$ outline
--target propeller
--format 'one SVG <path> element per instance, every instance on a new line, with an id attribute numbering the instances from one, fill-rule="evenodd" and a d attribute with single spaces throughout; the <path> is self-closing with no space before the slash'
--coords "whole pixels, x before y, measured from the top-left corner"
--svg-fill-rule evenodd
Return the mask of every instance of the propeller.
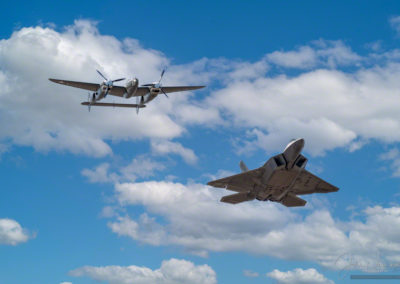
<path id="1" fill-rule="evenodd" d="M 161 75 L 158 83 L 159 85 L 161 81 L 165 72 L 165 69 L 163 69 L 161 73 Z"/>
<path id="2" fill-rule="evenodd" d="M 100 71 L 96 69 L 97 73 L 105 80 L 108 81 L 108 80 Z"/>
<path id="3" fill-rule="evenodd" d="M 164 68 L 161 73 L 160 80 L 159 78 L 158 85 L 163 94 L 168 98 L 169 98 L 167 94 L 166 94 L 162 88 L 161 81 L 166 70 L 165 68 Z"/>
<path id="4" fill-rule="evenodd" d="M 116 82 L 120 81 L 125 80 L 125 78 L 121 78 L 113 80 L 108 80 L 100 71 L 96 69 L 97 73 L 105 80 L 107 85 L 109 89 L 112 88 L 114 82 Z"/>
<path id="5" fill-rule="evenodd" d="M 161 90 L 166 97 L 169 98 L 167 94 L 166 94 L 162 88 L 161 89 Z"/>

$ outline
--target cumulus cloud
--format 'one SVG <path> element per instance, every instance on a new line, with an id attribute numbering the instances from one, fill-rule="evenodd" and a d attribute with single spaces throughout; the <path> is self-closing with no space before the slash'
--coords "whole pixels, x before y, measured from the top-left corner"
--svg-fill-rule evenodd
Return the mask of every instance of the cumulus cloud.
<path id="1" fill-rule="evenodd" d="M 86 276 L 98 281 L 106 281 L 111 284 L 129 284 L 133 283 L 137 284 L 144 283 L 169 284 L 181 284 L 185 283 L 196 284 L 212 284 L 216 283 L 216 274 L 210 266 L 206 265 L 196 265 L 190 261 L 174 259 L 163 261 L 160 268 L 155 270 L 145 267 L 141 267 L 133 265 L 124 267 L 122 266 L 108 266 L 100 267 L 86 266 L 71 271 L 70 275 L 77 277 Z"/>
<path id="2" fill-rule="evenodd" d="M 244 270 L 243 272 L 244 276 L 252 278 L 255 278 L 259 276 L 259 273 L 249 270 Z"/>
<path id="3" fill-rule="evenodd" d="M 399 36 L 400 32 L 400 16 L 394 16 L 389 19 L 389 22 L 391 26 Z"/>
<path id="4" fill-rule="evenodd" d="M 283 272 L 276 269 L 271 272 L 267 273 L 267 276 L 271 278 L 276 280 L 278 283 L 283 284 L 334 284 L 334 282 L 328 279 L 323 275 L 313 268 L 307 269 L 306 270 L 299 268 L 290 271 Z"/>
<path id="5" fill-rule="evenodd" d="M 400 104 L 399 88 L 400 64 L 393 62 L 382 66 L 376 66 L 369 68 L 361 68 L 351 73 L 344 72 L 334 69 L 318 69 L 302 72 L 291 77 L 284 75 L 279 75 L 272 77 L 261 77 L 251 80 L 232 81 L 226 87 L 216 90 L 207 100 L 210 106 L 218 107 L 231 121 L 234 127 L 247 129 L 254 138 L 242 137 L 244 143 L 248 148 L 257 147 L 271 151 L 279 151 L 292 137 L 304 137 L 306 141 L 306 151 L 314 155 L 321 155 L 326 151 L 341 147 L 354 149 L 355 142 L 375 139 L 387 143 L 400 141 L 400 115 L 398 111 Z M 358 149 L 363 145 L 358 144 Z"/>
<path id="6" fill-rule="evenodd" d="M 311 43 L 311 46 L 302 46 L 294 51 L 276 51 L 266 55 L 267 61 L 278 66 L 289 68 L 308 69 L 315 67 L 325 67 L 334 68 L 338 66 L 344 66 L 353 64 L 358 62 L 362 59 L 359 55 L 355 53 L 341 41 L 333 41 L 319 40 Z"/>
<path id="7" fill-rule="evenodd" d="M 390 163 L 389 168 L 393 171 L 392 175 L 394 176 L 392 177 L 400 177 L 400 151 L 396 148 L 394 148 L 380 155 L 380 159 L 384 161 L 388 161 Z"/>
<path id="8" fill-rule="evenodd" d="M 7 245 L 12 245 L 14 246 L 24 242 L 28 241 L 31 237 L 27 231 L 27 230 L 22 228 L 22 227 L 17 221 L 10 219 L 5 218 L 7 219 L 0 219 L 0 244 Z"/>
<path id="9" fill-rule="evenodd" d="M 113 177 L 109 176 L 108 170 L 109 172 L 110 164 L 108 163 L 103 163 L 99 165 L 94 169 L 87 169 L 87 168 L 82 170 L 81 173 L 84 176 L 92 183 L 102 183 L 109 182 L 113 181 Z"/>
<path id="10" fill-rule="evenodd" d="M 197 184 L 186 185 L 170 182 L 144 182 L 116 184 L 116 197 L 122 207 L 136 206 L 144 206 L 146 212 L 135 218 L 127 214 L 115 216 L 108 224 L 111 230 L 121 236 L 127 236 L 137 241 L 155 246 L 170 245 L 181 247 L 187 251 L 204 257 L 210 252 L 243 251 L 248 253 L 266 255 L 282 259 L 311 261 L 333 269 L 355 269 L 364 270 L 377 264 L 376 254 L 380 256 L 380 262 L 396 262 L 400 251 L 400 241 L 396 237 L 399 233 L 393 228 L 400 228 L 400 208 L 369 207 L 363 211 L 358 221 L 335 220 L 327 209 L 317 209 L 304 217 L 294 211 L 270 202 L 250 202 L 234 205 L 220 203 L 219 198 L 226 192 Z"/>
<path id="11" fill-rule="evenodd" d="M 180 143 L 164 140 L 152 140 L 151 142 L 151 146 L 153 153 L 160 155 L 163 155 L 171 153 L 174 154 L 181 156 L 184 161 L 189 164 L 194 164 L 196 163 L 198 159 L 196 155 L 193 150 L 183 147 Z"/>
<path id="12" fill-rule="evenodd" d="M 89 182 L 94 183 L 101 183 L 130 181 L 131 182 L 135 181 L 138 178 L 147 178 L 153 176 L 155 173 L 155 171 L 162 171 L 165 167 L 161 163 L 153 160 L 145 155 L 134 158 L 128 165 L 116 167 L 115 172 L 109 163 L 102 163 L 93 169 L 89 169 L 87 168 L 82 170 L 81 174 L 87 178 Z"/>

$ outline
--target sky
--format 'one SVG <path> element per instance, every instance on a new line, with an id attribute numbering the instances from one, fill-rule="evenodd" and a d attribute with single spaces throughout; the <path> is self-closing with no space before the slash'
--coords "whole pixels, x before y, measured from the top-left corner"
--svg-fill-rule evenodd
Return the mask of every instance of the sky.
<path id="1" fill-rule="evenodd" d="M 35 1 L 30 4 L 17 0 L 4 3 L 0 26 L 0 170 L 2 196 L 0 203 L 0 284 L 40 283 L 75 284 L 104 283 L 352 283 L 349 275 L 396 274 L 400 265 L 400 48 L 400 3 L 394 1 L 323 1 L 191 1 Z M 287 208 L 277 203 L 254 201 L 234 205 L 218 202 L 228 191 L 206 186 L 208 181 L 240 172 L 239 161 L 243 160 L 250 169 L 260 167 L 271 156 L 281 152 L 290 140 L 299 137 L 305 138 L 304 155 L 309 158 L 307 169 L 341 189 L 336 193 L 308 195 L 305 208 Z M 101 83 L 97 69 L 110 78 L 138 78 L 140 85 L 156 81 L 165 67 L 164 85 L 207 85 L 204 89 L 158 97 L 138 114 L 132 109 L 94 108 L 90 111 L 79 103 L 87 100 L 87 91 L 54 84 L 48 78 Z M 106 102 L 121 100 L 108 96 Z"/>

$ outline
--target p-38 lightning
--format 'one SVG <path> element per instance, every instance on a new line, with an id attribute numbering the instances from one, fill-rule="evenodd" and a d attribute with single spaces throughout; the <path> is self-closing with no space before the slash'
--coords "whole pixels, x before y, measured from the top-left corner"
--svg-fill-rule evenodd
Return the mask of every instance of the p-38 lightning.
<path id="1" fill-rule="evenodd" d="M 268 200 L 280 203 L 288 207 L 304 206 L 307 202 L 296 195 L 302 195 L 316 193 L 326 193 L 339 191 L 339 189 L 304 169 L 308 159 L 300 154 L 305 144 L 304 139 L 297 139 L 289 143 L 282 153 L 272 157 L 261 167 L 253 170 L 248 170 L 247 166 L 241 161 L 240 166 L 242 173 L 216 180 L 208 182 L 208 185 L 219 188 L 224 188 L 238 193 L 222 197 L 221 202 L 231 203 L 234 204 L 255 199 L 262 201 Z"/>
<path id="2" fill-rule="evenodd" d="M 92 91 L 94 93 L 89 93 L 88 100 L 87 102 L 82 102 L 81 105 L 87 105 L 89 110 L 91 106 L 121 107 L 136 108 L 137 113 L 139 112 L 139 108 L 143 108 L 148 103 L 162 93 L 168 98 L 167 93 L 194 90 L 202 88 L 206 86 L 162 86 L 161 81 L 165 72 L 165 68 L 161 73 L 160 79 L 156 82 L 139 86 L 139 80 L 136 78 L 128 80 L 125 86 L 114 86 L 114 83 L 119 81 L 126 80 L 123 78 L 112 80 L 107 79 L 100 71 L 96 70 L 97 72 L 104 80 L 103 82 L 99 84 L 65 80 L 49 78 L 49 80 L 55 83 Z M 107 97 L 109 94 L 114 96 L 126 98 L 136 97 L 136 104 L 106 103 L 100 103 L 99 101 Z"/>

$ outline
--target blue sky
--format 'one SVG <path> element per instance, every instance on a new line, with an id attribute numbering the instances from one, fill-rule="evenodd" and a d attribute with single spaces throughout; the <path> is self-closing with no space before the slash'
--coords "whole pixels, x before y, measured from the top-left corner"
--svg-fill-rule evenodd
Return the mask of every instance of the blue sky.
<path id="1" fill-rule="evenodd" d="M 72 1 L 57 3 L 38 1 L 31 6 L 19 1 L 4 3 L 0 32 L 0 167 L 3 195 L 0 202 L 0 283 L 196 283 L 295 283 L 351 283 L 348 274 L 372 272 L 377 266 L 398 267 L 400 260 L 399 151 L 400 133 L 400 61 L 400 5 L 395 1 L 359 1 L 255 2 L 202 1 L 198 2 L 127 1 L 85 2 Z M 277 204 L 256 201 L 234 206 L 218 202 L 225 191 L 204 186 L 210 179 L 239 172 L 238 162 L 243 159 L 250 168 L 260 167 L 271 155 L 282 151 L 292 137 L 305 137 L 305 154 L 309 159 L 308 169 L 340 188 L 336 194 L 306 196 L 307 207 L 289 209 Z M 138 115 L 132 110 L 95 108 L 90 113 L 79 104 L 87 98 L 86 91 L 55 85 L 48 81 L 49 77 L 96 82 L 100 80 L 94 69 L 99 69 L 111 78 L 136 77 L 143 83 L 155 81 L 164 67 L 168 67 L 163 84 L 205 84 L 207 88 L 194 92 L 171 94 L 169 99 L 160 96 Z"/>

